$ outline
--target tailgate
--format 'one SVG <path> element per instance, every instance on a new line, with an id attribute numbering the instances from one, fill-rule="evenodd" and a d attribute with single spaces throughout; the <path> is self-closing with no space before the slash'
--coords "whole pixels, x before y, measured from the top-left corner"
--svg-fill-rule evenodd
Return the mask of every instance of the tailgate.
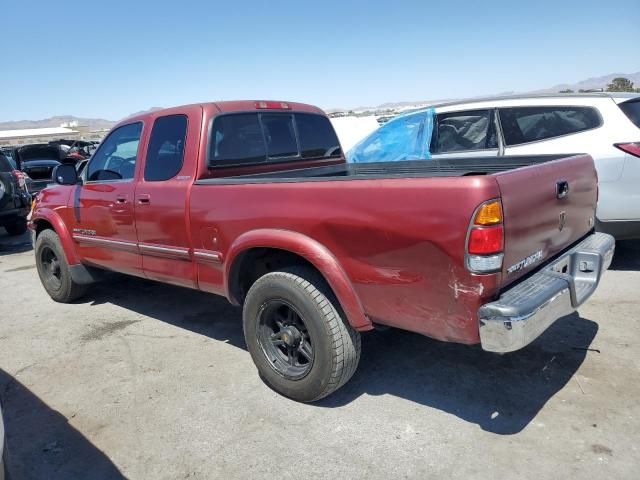
<path id="1" fill-rule="evenodd" d="M 501 193 L 504 215 L 505 240 L 503 270 L 503 286 L 509 284 L 553 257 L 593 229 L 597 196 L 597 175 L 592 158 L 587 155 L 578 155 L 495 174 Z"/>

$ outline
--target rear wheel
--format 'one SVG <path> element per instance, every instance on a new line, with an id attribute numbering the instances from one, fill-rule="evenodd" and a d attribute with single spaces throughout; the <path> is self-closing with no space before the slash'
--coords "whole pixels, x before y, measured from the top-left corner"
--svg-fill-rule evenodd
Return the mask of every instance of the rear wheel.
<path id="1" fill-rule="evenodd" d="M 323 278 L 310 268 L 296 267 L 266 274 L 255 282 L 247 294 L 243 314 L 244 333 L 248 348 L 263 380 L 276 391 L 295 400 L 306 402 L 318 400 L 332 393 L 346 383 L 354 373 L 359 360 L 361 348 L 360 334 L 345 321 L 339 305 Z"/>
<path id="2" fill-rule="evenodd" d="M 20 218 L 13 223 L 6 225 L 5 228 L 9 236 L 15 236 L 24 234 L 27 230 L 27 224 L 26 219 Z"/>
<path id="3" fill-rule="evenodd" d="M 46 291 L 53 300 L 64 303 L 72 302 L 86 293 L 88 286 L 77 283 L 73 281 L 67 261 L 58 236 L 53 230 L 45 230 L 38 235 L 35 246 L 36 264 L 40 279 Z"/>

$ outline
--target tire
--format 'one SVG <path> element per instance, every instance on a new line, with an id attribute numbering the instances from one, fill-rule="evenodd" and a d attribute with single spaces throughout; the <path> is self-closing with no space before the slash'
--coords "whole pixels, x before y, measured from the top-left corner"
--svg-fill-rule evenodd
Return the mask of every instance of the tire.
<path id="1" fill-rule="evenodd" d="M 243 323 L 245 339 L 249 351 L 263 381 L 276 392 L 300 402 L 310 402 L 318 400 L 332 393 L 345 384 L 352 376 L 357 368 L 361 351 L 361 335 L 347 323 L 336 299 L 322 276 L 312 269 L 304 267 L 292 267 L 264 275 L 253 284 L 246 297 L 243 312 Z"/>
<path id="2" fill-rule="evenodd" d="M 16 236 L 24 234 L 27 230 L 27 221 L 23 218 L 21 218 L 12 223 L 4 226 L 9 236 Z"/>
<path id="3" fill-rule="evenodd" d="M 40 279 L 44 288 L 52 299 L 57 302 L 66 303 L 72 302 L 85 294 L 89 286 L 80 284 L 73 281 L 65 255 L 58 236 L 53 230 L 48 229 L 41 232 L 38 236 L 35 245 L 36 265 Z"/>

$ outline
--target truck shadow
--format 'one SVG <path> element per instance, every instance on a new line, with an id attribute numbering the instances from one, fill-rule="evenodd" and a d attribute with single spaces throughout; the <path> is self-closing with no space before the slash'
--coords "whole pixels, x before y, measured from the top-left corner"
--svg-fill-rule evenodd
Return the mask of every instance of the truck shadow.
<path id="1" fill-rule="evenodd" d="M 77 430 L 71 426 L 63 415 L 52 409 L 27 388 L 5 371 L 0 368 L 0 390 L 8 453 L 8 468 L 12 479 L 48 479 L 53 480 L 96 479 L 115 480 L 125 478 L 109 458 Z"/>
<path id="2" fill-rule="evenodd" d="M 581 365 L 598 330 L 596 323 L 573 314 L 559 320 L 531 345 L 521 351 L 501 356 L 482 351 L 479 347 L 439 342 L 420 335 L 393 329 L 363 334 L 363 351 L 359 369 L 350 382 L 333 395 L 315 404 L 323 408 L 332 408 L 346 405 L 362 395 L 394 395 L 431 408 L 436 408 L 478 425 L 485 431 L 506 435 L 518 433 L 532 421 L 548 400 L 567 384 Z M 241 310 L 228 304 L 225 299 L 193 290 L 183 289 L 129 277 L 117 276 L 117 281 L 96 285 L 87 298 L 93 304 L 109 302 L 167 323 L 246 349 L 242 331 Z"/>
<path id="3" fill-rule="evenodd" d="M 3 227 L 0 227 L 0 256 L 25 252 L 32 249 L 31 241 L 31 237 L 29 232 L 19 236 L 9 236 Z"/>
<path id="4" fill-rule="evenodd" d="M 598 330 L 597 324 L 574 313 L 557 321 L 537 340 L 521 351 L 503 355 L 486 352 L 479 347 L 440 342 L 396 329 L 364 335 L 361 366 L 351 381 L 340 390 L 320 403 L 326 407 L 342 406 L 362 394 L 377 395 L 390 394 L 455 415 L 464 420 L 479 425 L 483 430 L 502 435 L 513 435 L 524 429 L 551 398 L 570 381 L 582 363 Z"/>
<path id="5" fill-rule="evenodd" d="M 635 240 L 616 241 L 616 250 L 610 269 L 624 271 L 640 271 L 640 241 Z"/>

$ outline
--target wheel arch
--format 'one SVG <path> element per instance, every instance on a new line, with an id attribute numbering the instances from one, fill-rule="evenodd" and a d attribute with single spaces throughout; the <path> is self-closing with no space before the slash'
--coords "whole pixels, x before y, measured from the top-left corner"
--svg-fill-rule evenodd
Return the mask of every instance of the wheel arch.
<path id="1" fill-rule="evenodd" d="M 325 280 L 335 295 L 351 326 L 358 330 L 369 330 L 373 328 L 373 324 L 366 316 L 359 298 L 343 268 L 333 254 L 324 246 L 315 240 L 303 234 L 286 230 L 262 229 L 244 233 L 231 246 L 226 256 L 225 262 L 224 287 L 227 298 L 234 304 L 242 304 L 246 293 L 255 280 L 264 274 L 282 267 L 297 264 L 308 265 L 318 272 Z"/>
<path id="2" fill-rule="evenodd" d="M 59 214 L 52 210 L 44 209 L 38 211 L 36 216 L 30 220 L 30 227 L 35 233 L 35 239 L 43 231 L 49 229 L 54 230 L 60 239 L 61 244 L 65 254 L 68 264 L 73 265 L 80 263 L 76 253 L 72 237 Z"/>

